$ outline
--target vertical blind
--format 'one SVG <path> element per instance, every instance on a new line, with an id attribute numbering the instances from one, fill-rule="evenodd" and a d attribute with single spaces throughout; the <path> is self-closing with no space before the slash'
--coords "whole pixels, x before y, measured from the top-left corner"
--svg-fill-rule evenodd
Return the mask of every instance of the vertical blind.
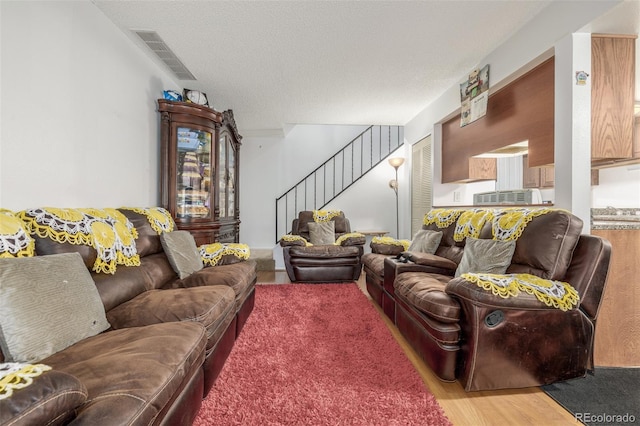
<path id="1" fill-rule="evenodd" d="M 432 205 L 432 138 L 430 134 L 412 146 L 411 181 L 411 238 L 422 226 L 424 214 L 431 209 Z"/>

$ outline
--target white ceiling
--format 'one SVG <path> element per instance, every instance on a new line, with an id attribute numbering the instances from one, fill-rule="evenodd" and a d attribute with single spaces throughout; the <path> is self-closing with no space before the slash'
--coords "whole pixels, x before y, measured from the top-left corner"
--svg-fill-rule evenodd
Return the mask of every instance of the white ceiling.
<path id="1" fill-rule="evenodd" d="M 219 110 L 232 109 L 242 134 L 278 134 L 290 124 L 405 124 L 448 88 L 457 83 L 487 55 L 517 31 L 552 0 L 400 1 L 177 1 L 92 0 L 103 13 L 134 40 L 131 30 L 155 30 L 196 77 L 198 81 L 180 81 L 184 87 L 206 92 L 213 107 Z M 596 24 L 594 32 L 621 32 L 621 26 L 607 21 Z M 620 12 L 617 19 L 628 21 L 635 31 L 639 21 L 636 8 L 635 20 L 629 20 L 629 13 Z M 616 27 L 607 31 L 607 25 Z"/>

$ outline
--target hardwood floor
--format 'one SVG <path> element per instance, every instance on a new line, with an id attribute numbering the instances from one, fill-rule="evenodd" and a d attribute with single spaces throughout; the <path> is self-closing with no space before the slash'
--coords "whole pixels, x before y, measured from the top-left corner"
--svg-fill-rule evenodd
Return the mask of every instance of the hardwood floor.
<path id="1" fill-rule="evenodd" d="M 541 425 L 577 425 L 582 424 L 575 420 L 573 416 L 537 387 L 517 390 L 466 392 L 459 383 L 448 383 L 440 381 L 417 355 L 400 334 L 394 324 L 386 317 L 378 306 L 372 303 L 422 378 L 426 385 L 435 396 L 449 418 L 454 425 L 485 426 L 508 425 L 512 426 Z M 260 271 L 258 275 L 258 284 L 278 284 L 290 282 L 285 271 Z M 358 282 L 360 289 L 368 296 L 365 284 L 365 276 L 363 272 Z"/>

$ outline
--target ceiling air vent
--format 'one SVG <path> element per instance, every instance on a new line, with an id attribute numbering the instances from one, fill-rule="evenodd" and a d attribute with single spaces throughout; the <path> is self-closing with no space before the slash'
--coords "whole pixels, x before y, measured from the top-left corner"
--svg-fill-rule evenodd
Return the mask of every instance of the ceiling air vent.
<path id="1" fill-rule="evenodd" d="M 140 38 L 162 62 L 164 62 L 168 67 L 176 76 L 179 80 L 196 80 L 195 76 L 192 74 L 155 31 L 141 30 L 133 30 Z"/>

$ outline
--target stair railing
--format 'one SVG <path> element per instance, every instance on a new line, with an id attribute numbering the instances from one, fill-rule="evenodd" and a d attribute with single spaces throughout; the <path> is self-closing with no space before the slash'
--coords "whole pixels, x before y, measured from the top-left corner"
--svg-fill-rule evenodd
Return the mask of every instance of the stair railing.
<path id="1" fill-rule="evenodd" d="M 276 199 L 276 243 L 282 235 L 289 233 L 293 219 L 297 217 L 299 212 L 305 210 L 320 210 L 349 188 L 377 165 L 388 157 L 403 144 L 403 126 L 370 126 L 327 160 L 311 172 Z"/>

